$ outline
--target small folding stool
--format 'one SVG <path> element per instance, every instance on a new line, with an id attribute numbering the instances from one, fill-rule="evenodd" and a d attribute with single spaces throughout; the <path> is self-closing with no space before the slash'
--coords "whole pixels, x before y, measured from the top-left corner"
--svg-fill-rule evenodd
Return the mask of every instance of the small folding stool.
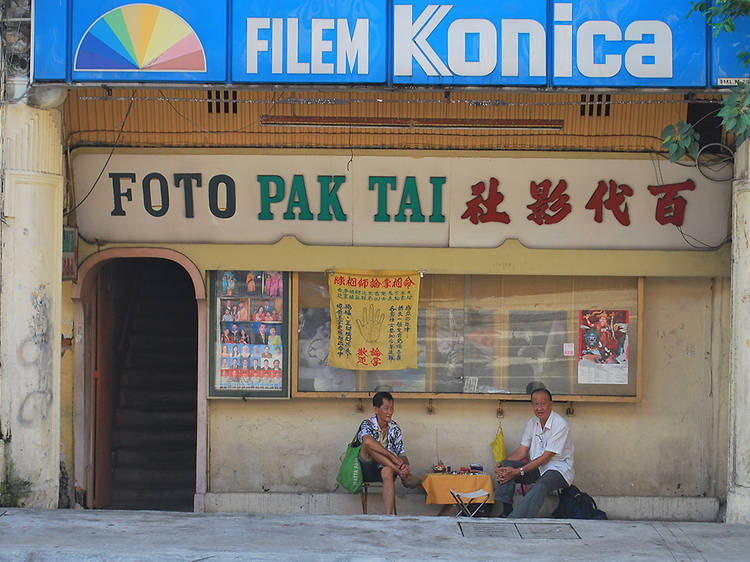
<path id="1" fill-rule="evenodd" d="M 451 494 L 455 500 L 459 510 L 456 516 L 464 516 L 471 517 L 475 516 L 491 497 L 491 493 L 483 489 L 472 492 L 460 492 L 450 489 Z"/>

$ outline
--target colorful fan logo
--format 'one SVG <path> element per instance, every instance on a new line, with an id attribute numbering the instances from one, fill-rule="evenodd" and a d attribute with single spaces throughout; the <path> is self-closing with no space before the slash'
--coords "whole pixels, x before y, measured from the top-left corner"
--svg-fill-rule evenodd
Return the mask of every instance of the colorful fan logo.
<path id="1" fill-rule="evenodd" d="M 187 22 L 170 10 L 150 4 L 128 4 L 114 9 L 97 19 L 84 34 L 76 52 L 74 70 L 79 71 L 149 71 L 172 72 L 181 71 L 206 72 L 205 52 L 198 36 Z"/>

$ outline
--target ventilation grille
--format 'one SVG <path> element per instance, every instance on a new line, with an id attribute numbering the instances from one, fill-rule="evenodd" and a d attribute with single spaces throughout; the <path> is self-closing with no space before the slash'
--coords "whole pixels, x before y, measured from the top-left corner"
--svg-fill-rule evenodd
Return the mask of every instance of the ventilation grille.
<path id="1" fill-rule="evenodd" d="M 580 116 L 597 117 L 610 117 L 610 108 L 611 94 L 581 94 Z"/>
<path id="2" fill-rule="evenodd" d="M 208 101 L 207 105 L 208 109 L 208 114 L 237 114 L 237 90 L 207 90 L 207 97 Z"/>

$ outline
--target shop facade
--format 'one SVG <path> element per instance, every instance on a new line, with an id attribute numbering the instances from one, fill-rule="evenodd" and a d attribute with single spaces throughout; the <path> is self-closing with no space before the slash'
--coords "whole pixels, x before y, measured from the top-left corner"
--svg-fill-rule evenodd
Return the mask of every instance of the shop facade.
<path id="1" fill-rule="evenodd" d="M 383 87 L 277 86 L 165 89 L 163 85 L 72 89 L 59 113 L 66 166 L 52 173 L 69 187 L 56 189 L 65 226 L 78 229 L 76 278 L 49 284 L 62 319 L 54 335 L 70 339 L 51 387 L 60 389 L 48 429 L 60 428 L 61 460 L 71 473 L 71 495 L 88 507 L 144 506 L 151 496 L 142 481 L 181 481 L 182 487 L 155 486 L 167 509 L 188 499 L 196 511 L 359 513 L 359 499 L 336 488 L 335 475 L 344 446 L 370 409 L 369 399 L 377 389 L 391 390 L 415 472 L 427 472 L 438 459 L 449 465 L 492 464 L 490 445 L 501 419 L 508 448 L 514 447 L 529 414 L 526 385 L 541 380 L 555 393 L 557 411 L 568 416 L 576 446 L 577 481 L 615 518 L 722 519 L 740 444 L 728 420 L 735 411 L 731 356 L 735 358 L 730 231 L 733 174 L 714 167 L 681 166 L 658 156 L 660 128 L 713 101 L 709 93 L 686 99 L 684 93 L 545 92 L 466 89 L 460 80 L 437 89 L 429 77 L 400 89 L 402 77 Z M 353 273 L 365 272 L 381 291 L 418 279 L 416 367 L 403 370 L 341 369 L 328 365 L 335 325 L 329 308 L 331 287 L 360 290 Z M 186 460 L 158 472 L 137 463 L 133 444 L 150 443 Z M 398 490 L 399 514 L 433 514 L 420 493 Z M 80 81 L 96 71 L 74 67 Z"/>

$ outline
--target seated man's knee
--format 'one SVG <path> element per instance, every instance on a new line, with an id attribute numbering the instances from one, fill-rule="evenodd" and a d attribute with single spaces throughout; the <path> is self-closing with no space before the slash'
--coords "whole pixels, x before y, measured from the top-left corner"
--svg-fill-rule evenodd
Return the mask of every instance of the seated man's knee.
<path id="1" fill-rule="evenodd" d="M 385 466 L 381 469 L 381 473 L 383 481 L 385 482 L 386 478 L 394 479 L 395 475 L 395 473 L 393 469 L 389 467 Z"/>

